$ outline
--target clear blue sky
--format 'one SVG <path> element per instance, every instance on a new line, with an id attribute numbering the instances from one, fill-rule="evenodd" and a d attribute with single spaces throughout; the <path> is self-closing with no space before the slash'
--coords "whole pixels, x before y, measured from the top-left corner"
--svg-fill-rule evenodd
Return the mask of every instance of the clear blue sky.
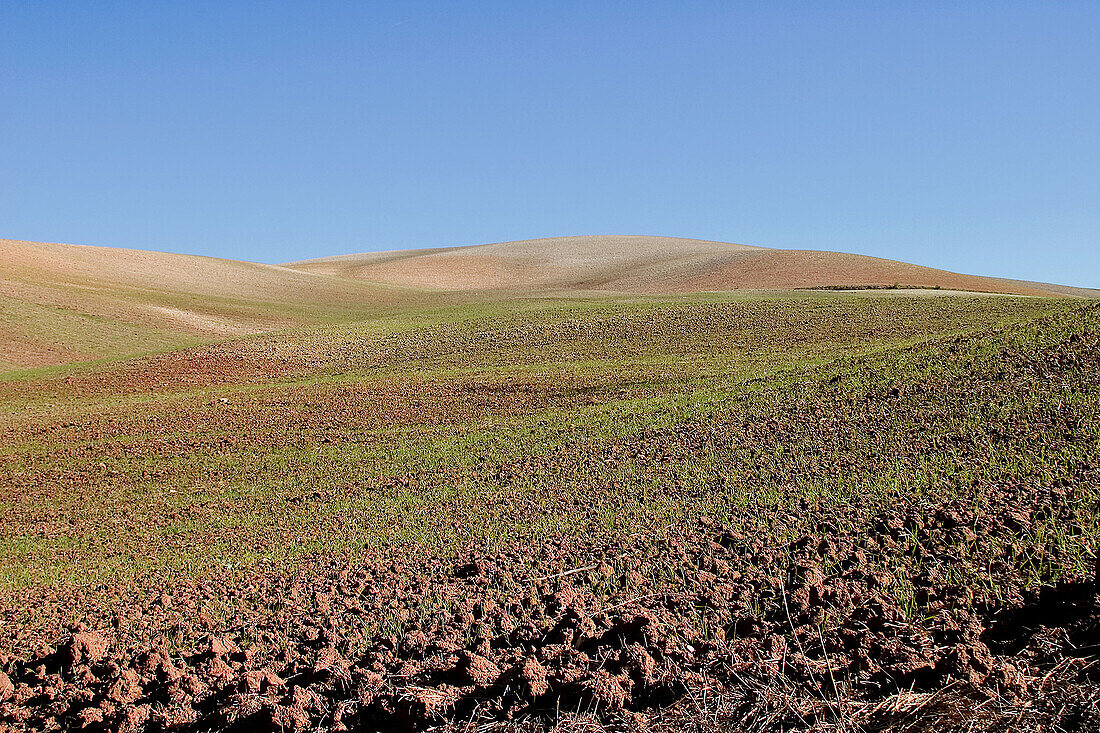
<path id="1" fill-rule="evenodd" d="M 1100 2 L 504 2 L 206 3 L 14 2 L 0 3 L 0 237 L 146 248 L 273 262 L 356 251 L 463 244 L 582 233 L 666 234 L 770 246 L 859 252 L 962 271 L 1100 287 Z"/>

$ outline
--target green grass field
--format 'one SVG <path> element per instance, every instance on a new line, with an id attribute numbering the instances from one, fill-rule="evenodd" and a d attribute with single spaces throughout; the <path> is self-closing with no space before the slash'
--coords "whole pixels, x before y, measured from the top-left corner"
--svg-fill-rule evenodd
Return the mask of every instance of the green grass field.
<path id="1" fill-rule="evenodd" d="M 849 369 L 856 375 L 894 368 L 899 350 L 954 335 L 1003 327 L 1073 308 L 1073 302 L 981 297 L 867 297 L 813 294 L 809 295 L 510 303 L 465 306 L 405 313 L 343 326 L 242 339 L 215 346 L 217 353 L 182 384 L 172 367 L 187 351 L 153 359 L 63 369 L 63 374 L 24 372 L 0 386 L 4 395 L 2 508 L 5 526 L 0 574 L 8 590 L 40 582 L 86 582 L 154 573 L 196 573 L 218 566 L 287 559 L 313 550 L 353 551 L 392 541 L 435 547 L 441 542 L 469 541 L 448 531 L 457 517 L 482 543 L 513 533 L 592 529 L 576 514 L 540 516 L 539 527 L 501 525 L 493 514 L 501 487 L 463 477 L 476 467 L 542 457 L 582 444 L 600 445 L 641 431 L 663 429 L 776 399 L 823 370 Z M 611 477 L 600 471 L 573 476 L 576 483 L 598 485 Z M 700 510 L 672 500 L 658 510 L 673 513 Z M 679 467 L 686 476 L 711 469 L 704 463 Z M 415 475 L 416 487 L 389 484 Z M 655 508 L 641 503 L 631 511 L 645 515 Z M 532 498 L 544 492 L 531 485 L 521 492 Z M 774 489 L 774 483 L 759 482 L 761 496 Z M 318 491 L 324 499 L 299 500 Z"/>

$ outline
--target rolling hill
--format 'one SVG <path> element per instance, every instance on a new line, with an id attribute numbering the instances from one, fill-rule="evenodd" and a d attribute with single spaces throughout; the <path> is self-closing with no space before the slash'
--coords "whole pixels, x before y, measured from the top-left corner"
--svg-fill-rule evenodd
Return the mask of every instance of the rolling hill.
<path id="1" fill-rule="evenodd" d="M 631 236 L 587 236 L 541 239 L 483 245 L 345 255 L 278 265 L 117 248 L 0 240 L 0 372 L 162 351 L 226 338 L 373 317 L 386 310 L 478 300 L 501 300 L 523 295 L 658 294 L 711 291 L 822 288 L 910 287 L 1040 296 L 1097 296 L 1100 291 L 957 274 L 905 263 L 852 254 L 775 249 L 669 237 Z"/>
<path id="2" fill-rule="evenodd" d="M 636 293 L 663 293 L 737 290 L 899 286 L 1038 296 L 1100 294 L 1095 291 L 961 274 L 900 262 L 853 254 L 800 250 L 782 250 L 701 240 L 644 236 L 578 236 L 529 240 L 462 247 L 355 254 L 288 263 L 285 267 L 305 272 L 422 288 L 467 291 L 602 291 Z"/>
<path id="3" fill-rule="evenodd" d="M 161 350 L 209 340 L 344 319 L 371 308 L 399 301 L 415 300 L 415 295 L 388 287 L 296 271 L 277 266 L 205 257 L 115 248 L 0 240 L 0 370 L 44 366 Z"/>

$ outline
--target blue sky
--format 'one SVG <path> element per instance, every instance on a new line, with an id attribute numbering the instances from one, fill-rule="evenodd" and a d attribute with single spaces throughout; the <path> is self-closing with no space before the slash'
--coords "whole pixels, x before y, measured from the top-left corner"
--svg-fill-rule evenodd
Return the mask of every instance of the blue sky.
<path id="1" fill-rule="evenodd" d="M 995 2 L 503 2 L 210 3 L 10 2 L 0 4 L 0 237 L 133 247 L 274 262 L 355 251 L 451 245 L 584 233 L 665 234 L 770 246 L 859 252 L 959 271 L 1100 286 L 1100 2 Z"/>

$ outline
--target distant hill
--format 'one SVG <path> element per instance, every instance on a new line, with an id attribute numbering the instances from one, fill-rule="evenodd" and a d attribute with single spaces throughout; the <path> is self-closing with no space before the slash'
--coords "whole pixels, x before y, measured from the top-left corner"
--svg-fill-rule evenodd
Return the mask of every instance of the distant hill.
<path id="1" fill-rule="evenodd" d="M 750 289 L 913 287 L 1038 296 L 1067 295 L 1100 295 L 1098 291 L 953 273 L 917 265 L 854 254 L 800 250 L 783 250 L 699 240 L 648 236 L 574 236 L 470 246 L 346 255 L 289 263 L 285 267 L 305 272 L 430 289 L 465 291 L 601 291 L 639 293 L 666 293 Z"/>
<path id="2" fill-rule="evenodd" d="M 224 338 L 375 316 L 383 310 L 533 294 L 631 293 L 650 294 L 753 289 L 912 287 L 1042 296 L 1100 296 L 1100 291 L 957 274 L 920 266 L 852 254 L 785 250 L 667 237 L 631 236 L 578 236 L 472 246 L 345 255 L 277 266 L 205 257 L 115 248 L 0 240 L 0 372 L 161 351 Z"/>

